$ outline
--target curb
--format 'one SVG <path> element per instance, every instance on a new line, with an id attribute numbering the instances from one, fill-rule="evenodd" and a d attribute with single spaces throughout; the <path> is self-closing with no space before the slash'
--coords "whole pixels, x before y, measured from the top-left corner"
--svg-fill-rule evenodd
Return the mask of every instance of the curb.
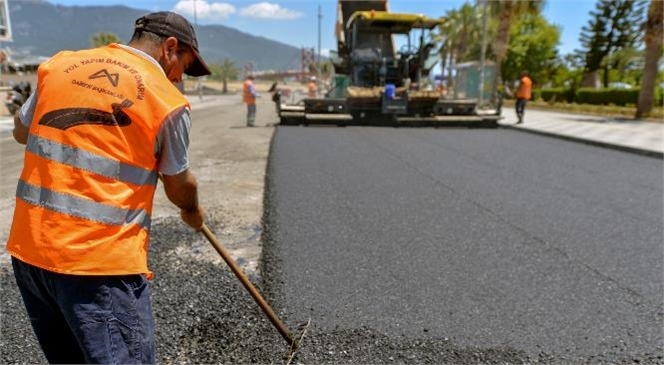
<path id="1" fill-rule="evenodd" d="M 515 127 L 511 125 L 503 125 L 499 127 L 513 130 L 557 138 L 570 141 L 577 142 L 625 152 L 661 159 L 664 159 L 664 153 L 656 151 L 635 147 L 614 144 L 600 141 L 565 135 L 550 132 L 520 127 Z"/>

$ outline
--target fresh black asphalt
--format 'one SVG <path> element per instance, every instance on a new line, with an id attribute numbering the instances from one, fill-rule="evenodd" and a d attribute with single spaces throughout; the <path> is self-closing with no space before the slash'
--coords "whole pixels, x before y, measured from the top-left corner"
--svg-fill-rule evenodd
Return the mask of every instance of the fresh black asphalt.
<path id="1" fill-rule="evenodd" d="M 273 141 L 267 177 L 266 228 L 269 236 L 265 248 L 269 284 L 290 318 L 311 318 L 319 332 L 343 334 L 351 344 L 353 335 L 367 331 L 390 340 L 391 345 L 374 351 L 379 363 L 399 356 L 398 343 L 451 343 L 456 349 L 473 348 L 480 354 L 509 353 L 506 361 L 597 362 L 662 362 L 663 284 L 663 160 L 573 142 L 507 130 L 278 127 Z M 425 358 L 412 357 L 413 362 L 442 363 L 450 359 L 431 351 Z M 494 362 L 490 356 L 478 362 Z M 337 357 L 339 363 L 351 360 Z"/>

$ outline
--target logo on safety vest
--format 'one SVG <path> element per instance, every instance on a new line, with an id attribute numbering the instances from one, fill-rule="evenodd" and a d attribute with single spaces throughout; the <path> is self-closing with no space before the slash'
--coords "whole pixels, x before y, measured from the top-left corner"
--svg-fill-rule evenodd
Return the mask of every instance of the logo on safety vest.
<path id="1" fill-rule="evenodd" d="M 62 130 L 81 125 L 96 125 L 117 126 L 122 127 L 129 126 L 132 122 L 131 117 L 123 110 L 132 106 L 133 102 L 129 99 L 125 99 L 120 103 L 111 103 L 112 112 L 108 112 L 101 110 L 89 108 L 69 108 L 54 110 L 47 113 L 39 120 L 38 124 Z"/>
<path id="2" fill-rule="evenodd" d="M 95 79 L 102 78 L 106 77 L 109 81 L 114 87 L 117 87 L 119 82 L 119 74 L 117 73 L 112 73 L 114 74 L 109 73 L 106 69 L 103 69 L 89 76 L 89 79 Z"/>

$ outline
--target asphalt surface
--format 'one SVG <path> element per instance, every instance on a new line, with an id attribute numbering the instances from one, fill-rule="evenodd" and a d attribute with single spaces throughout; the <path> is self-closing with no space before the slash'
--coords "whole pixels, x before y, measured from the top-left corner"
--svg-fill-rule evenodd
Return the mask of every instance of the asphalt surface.
<path id="1" fill-rule="evenodd" d="M 481 358 L 480 363 L 505 360 L 509 362 L 608 363 L 662 363 L 663 275 L 662 232 L 662 159 L 509 130 L 337 128 L 279 127 L 274 138 L 268 168 L 267 215 L 268 240 L 264 250 L 271 287 L 290 316 L 309 316 L 320 333 L 343 333 L 351 342 L 365 330 L 385 337 L 390 345 L 376 345 L 374 362 L 457 363 L 442 346 L 448 343 L 458 352 L 470 349 Z M 427 342 L 428 350 L 403 357 L 403 348 L 413 348 Z M 355 359 L 338 356 L 331 363 L 350 363 Z"/>

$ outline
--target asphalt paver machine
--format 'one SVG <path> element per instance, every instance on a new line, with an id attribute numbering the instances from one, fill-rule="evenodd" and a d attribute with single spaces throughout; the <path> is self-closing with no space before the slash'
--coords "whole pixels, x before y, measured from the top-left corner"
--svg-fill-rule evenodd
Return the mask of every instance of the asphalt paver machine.
<path id="1" fill-rule="evenodd" d="M 489 127 L 496 126 L 500 116 L 500 105 L 478 108 L 479 100 L 494 100 L 495 86 L 479 80 L 492 80 L 492 65 L 481 65 L 477 62 L 458 65 L 452 72 L 454 89 L 444 90 L 431 79 L 430 74 L 440 58 L 435 45 L 430 42 L 430 33 L 446 20 L 429 18 L 421 14 L 395 13 L 387 11 L 387 1 L 339 0 L 336 27 L 337 49 L 330 57 L 334 70 L 324 97 L 305 98 L 296 103 L 280 103 L 279 109 L 280 124 L 315 124 L 381 126 L 476 126 Z"/>

